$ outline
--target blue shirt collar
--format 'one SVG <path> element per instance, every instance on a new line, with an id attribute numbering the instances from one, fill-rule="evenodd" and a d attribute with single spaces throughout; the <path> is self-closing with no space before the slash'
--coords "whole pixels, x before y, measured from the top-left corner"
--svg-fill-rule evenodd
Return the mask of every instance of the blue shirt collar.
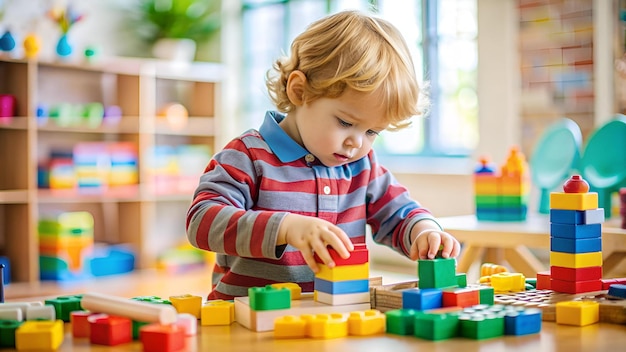
<path id="1" fill-rule="evenodd" d="M 258 131 L 280 161 L 285 163 L 294 161 L 304 157 L 306 155 L 310 153 L 290 137 L 279 125 L 279 124 L 286 116 L 276 111 L 267 111 L 264 120 Z"/>

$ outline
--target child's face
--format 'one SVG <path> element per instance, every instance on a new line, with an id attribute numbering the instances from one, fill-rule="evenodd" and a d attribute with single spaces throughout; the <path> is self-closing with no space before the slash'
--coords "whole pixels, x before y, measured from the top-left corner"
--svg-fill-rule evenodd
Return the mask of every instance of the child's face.
<path id="1" fill-rule="evenodd" d="M 378 94 L 365 93 L 349 90 L 340 97 L 335 99 L 323 98 L 316 100 L 311 103 L 298 106 L 295 111 L 291 112 L 285 122 L 292 125 L 285 129 L 289 134 L 328 167 L 334 167 L 358 160 L 368 154 L 376 137 L 388 126 L 385 117 L 385 110 L 381 103 Z"/>

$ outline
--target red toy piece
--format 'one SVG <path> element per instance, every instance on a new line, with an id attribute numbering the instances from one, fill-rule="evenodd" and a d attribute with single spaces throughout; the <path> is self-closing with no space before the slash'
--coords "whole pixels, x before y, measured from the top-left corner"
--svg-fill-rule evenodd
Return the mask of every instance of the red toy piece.
<path id="1" fill-rule="evenodd" d="M 106 316 L 91 320 L 90 321 L 90 343 L 95 344 L 113 346 L 125 343 L 129 343 L 133 341 L 132 336 L 132 321 L 127 318 L 112 316 Z"/>
<path id="2" fill-rule="evenodd" d="M 148 352 L 170 352 L 182 350 L 185 346 L 185 337 L 184 330 L 175 324 L 171 325 L 155 324 L 146 325 L 140 328 L 140 339 L 143 345 L 143 351 Z"/>
<path id="3" fill-rule="evenodd" d="M 589 184 L 579 175 L 572 175 L 563 185 L 563 191 L 566 193 L 587 193 L 589 190 Z"/>

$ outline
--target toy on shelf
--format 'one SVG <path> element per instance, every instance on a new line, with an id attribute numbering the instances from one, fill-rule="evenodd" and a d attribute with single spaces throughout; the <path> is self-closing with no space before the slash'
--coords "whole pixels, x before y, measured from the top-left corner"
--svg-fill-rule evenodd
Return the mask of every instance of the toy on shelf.
<path id="1" fill-rule="evenodd" d="M 0 35 L 0 51 L 8 53 L 12 51 L 15 47 L 16 45 L 15 40 L 13 36 L 10 31 L 7 30 L 1 37 Z"/>
<path id="2" fill-rule="evenodd" d="M 0 94 L 0 123 L 9 123 L 12 121 L 13 117 L 17 115 L 17 100 L 16 96 L 9 94 Z"/>
<path id="3" fill-rule="evenodd" d="M 59 27 L 61 34 L 56 46 L 56 52 L 60 57 L 64 58 L 68 57 L 72 54 L 73 50 L 68 37 L 70 30 L 75 24 L 83 19 L 83 15 L 76 13 L 71 5 L 67 5 L 65 8 L 53 7 L 48 13 L 49 18 L 53 20 Z"/>
<path id="4" fill-rule="evenodd" d="M 27 59 L 32 59 L 36 58 L 39 54 L 41 47 L 41 42 L 39 37 L 35 34 L 30 34 L 25 37 L 23 44 L 24 52 Z"/>
<path id="5" fill-rule="evenodd" d="M 480 160 L 481 164 L 474 171 L 474 186 L 476 210 L 476 216 L 478 220 L 489 221 L 520 221 L 526 219 L 530 186 L 528 167 L 523 154 L 516 147 L 512 147 L 506 161 L 498 171 L 485 157 Z"/>

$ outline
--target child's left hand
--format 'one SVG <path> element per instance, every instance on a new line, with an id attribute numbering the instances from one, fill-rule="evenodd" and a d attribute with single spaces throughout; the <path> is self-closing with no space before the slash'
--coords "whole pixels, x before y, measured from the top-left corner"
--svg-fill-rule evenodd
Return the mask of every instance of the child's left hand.
<path id="1" fill-rule="evenodd" d="M 441 250 L 441 258 L 456 258 L 460 253 L 460 243 L 450 233 L 436 229 L 424 229 L 418 233 L 412 242 L 410 253 L 410 257 L 412 260 L 425 259 L 434 259 L 439 251 Z"/>

